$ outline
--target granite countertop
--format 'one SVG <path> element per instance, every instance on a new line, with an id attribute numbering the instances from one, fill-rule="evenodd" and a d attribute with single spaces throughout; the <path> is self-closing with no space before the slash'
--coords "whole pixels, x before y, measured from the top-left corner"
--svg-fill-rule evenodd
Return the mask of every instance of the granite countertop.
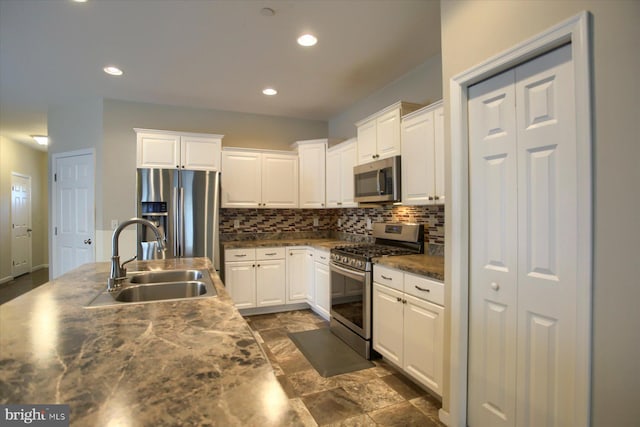
<path id="1" fill-rule="evenodd" d="M 302 239 L 277 239 L 232 241 L 222 242 L 224 249 L 235 249 L 246 248 L 269 247 L 298 246 L 311 246 L 315 248 L 327 249 L 331 249 L 336 246 L 353 243 L 347 241 L 341 240 L 322 238 L 321 239 L 315 238 Z"/>
<path id="2" fill-rule="evenodd" d="M 87 309 L 83 307 L 105 286 L 110 263 L 87 264 L 0 306 L 0 403 L 47 404 L 70 404 L 71 425 L 218 425 L 222 426 L 253 425 L 272 426 L 301 424 L 299 418 L 273 373 L 272 368 L 245 321 L 234 307 L 222 283 L 206 258 L 136 262 L 129 265 L 129 270 L 152 269 L 209 268 L 218 296 L 210 298 Z"/>
<path id="3" fill-rule="evenodd" d="M 374 259 L 374 263 L 385 266 L 420 275 L 426 276 L 435 280 L 444 281 L 444 257 L 440 256 L 435 256 L 423 254 L 417 255 L 407 255 L 399 256 L 379 257 Z"/>

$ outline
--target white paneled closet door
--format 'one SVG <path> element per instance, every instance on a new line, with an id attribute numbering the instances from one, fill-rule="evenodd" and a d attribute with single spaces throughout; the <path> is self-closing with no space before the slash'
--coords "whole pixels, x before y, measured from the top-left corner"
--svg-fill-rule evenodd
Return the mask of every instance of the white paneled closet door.
<path id="1" fill-rule="evenodd" d="M 573 68 L 570 45 L 566 45 L 474 86 L 469 89 L 470 187 L 470 310 L 468 424 L 472 426 L 567 426 L 575 424 L 575 364 L 578 340 L 588 338 L 577 336 L 577 228 L 579 217 L 577 202 L 575 111 Z"/>

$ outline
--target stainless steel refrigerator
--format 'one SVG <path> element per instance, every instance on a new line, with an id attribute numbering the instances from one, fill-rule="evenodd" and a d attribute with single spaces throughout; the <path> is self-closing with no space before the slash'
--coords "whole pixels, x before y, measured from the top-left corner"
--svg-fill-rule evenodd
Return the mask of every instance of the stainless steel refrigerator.
<path id="1" fill-rule="evenodd" d="M 207 257 L 211 259 L 216 269 L 219 270 L 218 216 L 219 212 L 220 172 L 164 169 L 137 169 L 137 191 L 138 197 L 137 208 L 138 216 L 152 221 L 167 237 L 164 258 L 195 257 Z M 139 260 L 156 259 L 163 256 L 157 252 L 157 243 L 153 232 L 144 226 L 138 225 L 137 256 Z"/>

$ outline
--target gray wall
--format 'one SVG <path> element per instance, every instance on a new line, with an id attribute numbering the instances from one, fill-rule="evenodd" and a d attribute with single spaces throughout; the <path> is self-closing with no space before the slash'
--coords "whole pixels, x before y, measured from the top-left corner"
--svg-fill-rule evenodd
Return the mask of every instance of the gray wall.
<path id="1" fill-rule="evenodd" d="M 0 136 L 0 281 L 9 279 L 11 275 L 11 186 L 11 176 L 13 172 L 31 176 L 31 186 L 32 256 L 32 267 L 40 267 L 48 264 L 48 235 L 47 230 L 48 226 L 47 209 L 48 198 L 47 179 L 47 153 L 32 148 Z"/>
<path id="2" fill-rule="evenodd" d="M 327 138 L 327 122 L 232 112 L 226 111 L 150 104 L 104 99 L 104 155 L 102 159 L 105 173 L 102 179 L 102 196 L 105 202 L 103 209 L 98 215 L 96 229 L 110 230 L 110 219 L 124 220 L 135 215 L 136 136 L 133 128 L 142 128 L 192 132 L 223 134 L 223 147 L 234 146 L 283 150 L 291 150 L 290 145 L 297 140 Z"/>
<path id="3" fill-rule="evenodd" d="M 638 188 L 640 184 L 640 122 L 638 114 L 640 110 L 640 56 L 637 49 L 640 36 L 640 1 L 622 1 L 543 0 L 535 1 L 441 1 L 443 79 L 445 111 L 449 109 L 449 78 L 483 61 L 584 10 L 592 12 L 594 123 L 594 212 L 593 355 L 592 378 L 593 382 L 592 421 L 593 426 L 636 426 L 640 417 L 640 376 L 637 369 L 640 356 L 640 341 L 638 337 L 640 289 L 640 264 L 638 214 L 640 207 Z M 446 210 L 446 240 L 451 238 L 450 210 Z M 450 289 L 450 266 L 447 265 L 446 289 Z M 447 116 L 446 145 L 450 144 L 449 121 Z M 447 166 L 452 158 L 447 148 Z M 447 181 L 450 182 L 450 167 L 447 171 Z M 446 259 L 451 260 L 449 247 Z"/>
<path id="4" fill-rule="evenodd" d="M 442 99 L 442 64 L 440 55 L 436 55 L 398 79 L 390 83 L 380 90 L 357 102 L 344 111 L 329 120 L 329 138 L 345 139 L 357 136 L 354 123 L 398 101 L 404 101 L 427 105 Z"/>

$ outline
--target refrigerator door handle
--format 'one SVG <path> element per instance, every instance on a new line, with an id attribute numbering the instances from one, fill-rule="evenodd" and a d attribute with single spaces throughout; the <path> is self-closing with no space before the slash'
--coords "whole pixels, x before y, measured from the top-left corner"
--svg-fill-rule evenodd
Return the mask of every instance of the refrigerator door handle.
<path id="1" fill-rule="evenodd" d="M 178 238 L 179 242 L 179 252 L 178 256 L 183 258 L 184 254 L 184 248 L 185 244 L 184 239 L 185 234 L 184 229 L 184 211 L 185 207 L 184 200 L 184 188 L 180 186 L 180 206 Z"/>
<path id="2" fill-rule="evenodd" d="M 173 256 L 176 257 L 178 256 L 178 239 L 179 233 L 178 229 L 179 203 L 177 195 L 178 191 L 177 187 L 173 187 L 173 207 L 174 211 L 173 220 Z"/>

